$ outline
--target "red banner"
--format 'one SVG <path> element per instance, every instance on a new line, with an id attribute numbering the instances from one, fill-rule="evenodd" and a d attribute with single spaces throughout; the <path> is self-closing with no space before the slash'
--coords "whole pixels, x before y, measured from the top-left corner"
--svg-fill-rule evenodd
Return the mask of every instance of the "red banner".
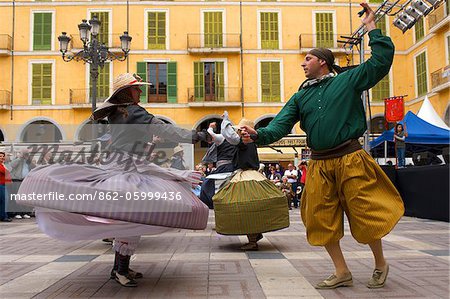
<path id="1" fill-rule="evenodd" d="M 385 106 L 385 118 L 386 122 L 396 122 L 401 121 L 404 117 L 404 96 L 400 96 L 396 97 L 387 98 L 384 100 Z"/>

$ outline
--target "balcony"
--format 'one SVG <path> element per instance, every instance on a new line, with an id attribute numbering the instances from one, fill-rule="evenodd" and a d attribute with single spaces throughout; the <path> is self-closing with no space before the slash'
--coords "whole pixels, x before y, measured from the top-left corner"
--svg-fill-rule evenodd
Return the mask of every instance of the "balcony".
<path id="1" fill-rule="evenodd" d="M 122 34 L 116 33 L 112 33 L 114 34 L 109 34 L 105 35 L 99 34 L 98 38 L 100 42 L 100 43 L 104 43 L 109 49 L 112 52 L 123 53 L 121 49 L 121 44 L 120 37 L 123 33 Z M 69 50 L 73 50 L 73 52 L 76 52 L 82 49 L 83 49 L 83 43 L 80 38 L 79 34 L 74 34 L 69 36 L 71 39 L 68 48 Z"/>
<path id="2" fill-rule="evenodd" d="M 433 32 L 438 31 L 443 28 L 447 25 L 448 26 L 450 18 L 448 9 L 448 4 L 444 3 L 441 6 L 436 9 L 430 14 L 427 16 L 429 28 L 430 32 Z"/>
<path id="3" fill-rule="evenodd" d="M 6 34 L 0 34 L 0 56 L 6 56 L 11 55 L 12 45 L 12 38 L 10 35 Z"/>
<path id="4" fill-rule="evenodd" d="M 444 90 L 450 87 L 450 65 L 447 65 L 447 66 L 431 73 L 431 79 L 432 91 L 437 92 Z"/>
<path id="5" fill-rule="evenodd" d="M 69 99 L 70 105 L 73 105 L 73 108 L 91 108 L 90 91 L 90 89 L 69 89 L 69 95 L 70 95 Z M 102 92 L 98 90 L 97 93 L 97 97 L 96 102 L 98 103 L 102 103 L 109 95 L 109 90 L 107 95 L 105 92 Z"/>
<path id="6" fill-rule="evenodd" d="M 299 34 L 299 48 L 301 53 L 306 53 L 313 48 L 323 47 L 330 49 L 334 53 L 345 53 L 345 49 L 340 46 L 342 45 L 336 41 L 341 40 L 346 40 L 342 38 L 341 39 L 341 35 L 348 36 L 348 34 Z"/>
<path id="7" fill-rule="evenodd" d="M 187 48 L 189 53 L 193 54 L 216 53 L 226 53 L 230 54 L 234 53 L 236 54 L 240 53 L 241 44 L 240 41 L 240 34 L 201 34 L 193 33 L 187 35 Z"/>
<path id="8" fill-rule="evenodd" d="M 210 93 L 208 93 L 208 90 L 204 88 L 188 88 L 188 105 L 192 107 L 220 107 L 237 106 L 241 105 L 241 87 L 225 87 L 223 88 L 217 88 Z"/>
<path id="9" fill-rule="evenodd" d="M 11 94 L 9 91 L 5 90 L 0 90 L 0 110 L 5 110 L 10 108 L 11 100 Z"/>

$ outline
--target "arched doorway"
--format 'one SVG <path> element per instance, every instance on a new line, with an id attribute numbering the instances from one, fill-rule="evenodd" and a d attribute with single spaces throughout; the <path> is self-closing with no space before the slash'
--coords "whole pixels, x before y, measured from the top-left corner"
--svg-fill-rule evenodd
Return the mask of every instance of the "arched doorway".
<path id="1" fill-rule="evenodd" d="M 382 134 L 384 131 L 389 130 L 393 128 L 395 124 L 393 123 L 387 123 L 388 127 L 386 129 L 386 122 L 384 116 L 376 116 L 371 119 L 370 126 L 371 134 Z"/>
<path id="2" fill-rule="evenodd" d="M 63 138 L 61 130 L 53 123 L 47 120 L 38 120 L 30 122 L 28 125 L 26 125 L 22 131 L 20 141 L 30 143 L 51 143 L 60 142 Z"/>
<path id="3" fill-rule="evenodd" d="M 267 126 L 274 118 L 275 117 L 268 117 L 264 118 L 260 120 L 256 123 L 255 124 L 255 129 L 263 128 Z"/>
<path id="4" fill-rule="evenodd" d="M 4 135 L 1 129 L 0 130 L 0 143 L 2 143 L 6 140 L 5 139 Z"/>
<path id="5" fill-rule="evenodd" d="M 100 119 L 97 124 L 93 125 L 96 126 L 94 127 L 93 128 L 92 121 L 89 120 L 82 124 L 75 139 L 79 141 L 88 141 L 99 138 L 100 137 L 105 135 L 108 131 L 108 121 L 104 119 Z"/>

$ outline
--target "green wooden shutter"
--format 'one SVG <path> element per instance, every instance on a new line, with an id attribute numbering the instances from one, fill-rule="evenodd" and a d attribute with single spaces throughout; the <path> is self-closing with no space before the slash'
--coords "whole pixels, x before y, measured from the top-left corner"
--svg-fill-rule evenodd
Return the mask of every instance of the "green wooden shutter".
<path id="1" fill-rule="evenodd" d="M 377 83 L 377 85 L 372 88 L 372 101 L 377 102 L 382 101 L 390 96 L 390 86 L 389 88 L 390 83 L 389 78 L 389 74 L 387 74 L 382 80 Z"/>
<path id="2" fill-rule="evenodd" d="M 176 103 L 177 101 L 177 62 L 168 62 L 167 65 L 167 99 L 169 103 Z"/>
<path id="3" fill-rule="evenodd" d="M 45 63 L 43 64 L 32 64 L 32 105 L 52 105 L 52 64 Z"/>
<path id="4" fill-rule="evenodd" d="M 215 62 L 215 93 L 217 101 L 224 101 L 225 99 L 225 94 L 224 75 L 224 62 Z"/>
<path id="5" fill-rule="evenodd" d="M 203 101 L 204 99 L 205 92 L 204 79 L 204 63 L 202 62 L 194 62 L 194 96 L 196 101 Z"/>
<path id="6" fill-rule="evenodd" d="M 278 13 L 274 12 L 260 12 L 260 24 L 261 46 L 262 49 L 279 49 L 278 32 Z"/>
<path id="7" fill-rule="evenodd" d="M 381 102 L 386 98 L 390 96 L 390 87 L 389 74 L 387 74 L 382 80 L 377 83 L 377 85 L 372 88 L 372 101 L 375 102 Z M 376 28 L 380 29 L 383 35 L 386 35 L 387 33 L 386 16 L 381 17 L 376 24 Z"/>
<path id="8" fill-rule="evenodd" d="M 166 49 L 166 12 L 148 12 L 148 49 Z"/>
<path id="9" fill-rule="evenodd" d="M 34 13 L 33 36 L 33 50 L 51 50 L 51 45 L 52 23 L 52 13 Z"/>
<path id="10" fill-rule="evenodd" d="M 110 63 L 106 61 L 103 68 L 99 67 L 98 72 L 99 72 L 97 80 L 97 93 L 96 97 L 98 103 L 99 100 L 104 100 L 109 96 L 110 86 Z M 89 94 L 91 99 L 93 86 L 92 81 L 90 81 L 90 89 Z"/>
<path id="11" fill-rule="evenodd" d="M 384 16 L 380 18 L 376 24 L 376 28 L 381 30 L 382 34 L 385 35 L 387 34 L 386 17 L 387 16 Z"/>
<path id="12" fill-rule="evenodd" d="M 330 48 L 334 47 L 334 43 L 333 14 L 331 13 L 316 13 L 316 47 Z"/>
<path id="13" fill-rule="evenodd" d="M 415 41 L 417 42 L 424 38 L 424 20 L 425 19 L 421 18 L 416 23 L 414 27 L 415 29 Z"/>
<path id="14" fill-rule="evenodd" d="M 204 47 L 222 47 L 223 45 L 222 16 L 222 12 L 204 12 Z"/>
<path id="15" fill-rule="evenodd" d="M 137 72 L 136 70 L 137 75 L 141 77 L 143 81 L 147 82 L 147 63 L 145 62 L 137 62 Z M 143 103 L 147 103 L 148 101 L 147 92 L 148 94 L 148 86 L 146 85 L 142 85 L 141 88 L 142 92 L 140 97 L 140 101 Z"/>
<path id="16" fill-rule="evenodd" d="M 425 52 L 423 52 L 416 57 L 416 70 L 417 88 L 418 96 L 421 96 L 427 93 L 427 82 L 426 63 L 426 59 Z"/>
<path id="17" fill-rule="evenodd" d="M 91 17 L 96 16 L 99 20 L 101 23 L 100 29 L 98 37 L 99 42 L 108 46 L 109 42 L 109 12 L 91 12 Z"/>
<path id="18" fill-rule="evenodd" d="M 281 100 L 280 72 L 280 62 L 261 62 L 261 93 L 263 102 L 276 102 Z"/>
<path id="19" fill-rule="evenodd" d="M 450 35 L 448 35 L 446 39 L 447 45 L 448 61 L 449 66 L 450 64 Z M 448 2 L 450 2 L 449 0 Z"/>

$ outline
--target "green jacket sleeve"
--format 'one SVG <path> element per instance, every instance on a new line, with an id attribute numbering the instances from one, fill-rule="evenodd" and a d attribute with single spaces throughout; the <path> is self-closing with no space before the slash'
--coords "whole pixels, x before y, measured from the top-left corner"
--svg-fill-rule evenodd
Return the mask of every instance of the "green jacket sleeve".
<path id="1" fill-rule="evenodd" d="M 380 29 L 371 30 L 368 35 L 370 40 L 369 45 L 372 50 L 372 55 L 368 60 L 357 67 L 347 72 L 348 79 L 353 85 L 355 90 L 360 92 L 371 88 L 375 85 L 388 74 L 392 64 L 394 56 L 394 45 L 389 37 L 383 36 Z"/>
<path id="2" fill-rule="evenodd" d="M 280 139 L 290 133 L 294 125 L 299 121 L 298 93 L 295 93 L 290 99 L 282 109 L 270 123 L 267 127 L 261 128 L 257 130 L 258 136 L 256 143 L 260 145 L 270 144 Z"/>

